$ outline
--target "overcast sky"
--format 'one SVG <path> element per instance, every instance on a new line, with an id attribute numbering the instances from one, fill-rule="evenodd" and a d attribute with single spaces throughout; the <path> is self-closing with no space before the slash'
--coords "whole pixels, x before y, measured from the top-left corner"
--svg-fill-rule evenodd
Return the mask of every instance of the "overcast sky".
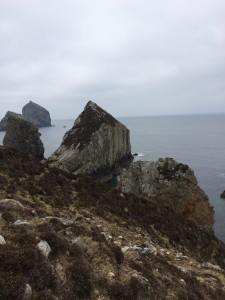
<path id="1" fill-rule="evenodd" d="M 115 116 L 154 115 L 225 112 L 225 0 L 70 0 L 0 0 L 0 120 L 8 110 L 20 112 L 26 103 L 31 100 L 45 107 L 50 112 L 52 119 L 75 118 L 82 110 L 88 100 L 92 100 Z"/>

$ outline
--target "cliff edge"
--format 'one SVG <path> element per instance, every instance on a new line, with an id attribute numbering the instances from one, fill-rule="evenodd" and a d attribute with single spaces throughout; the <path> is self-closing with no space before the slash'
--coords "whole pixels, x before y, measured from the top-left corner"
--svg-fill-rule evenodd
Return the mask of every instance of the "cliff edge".
<path id="1" fill-rule="evenodd" d="M 173 158 L 161 158 L 155 162 L 143 161 L 132 162 L 129 169 L 119 176 L 118 177 L 118 183 L 117 188 L 123 192 L 131 193 L 139 197 L 146 198 L 157 197 L 161 203 L 165 203 L 165 205 L 170 205 L 185 218 L 193 222 L 199 226 L 202 226 L 212 230 L 214 222 L 214 211 L 205 192 L 198 186 L 198 183 L 193 171 L 188 166 L 181 163 L 177 163 Z"/>
<path id="2" fill-rule="evenodd" d="M 158 197 L 152 197 L 148 200 L 131 194 L 122 193 L 90 178 L 82 175 L 75 175 L 56 168 L 50 167 L 39 160 L 14 150 L 0 147 L 0 289 L 0 299 L 35 299 L 61 300 L 84 299 L 98 300 L 103 299 L 117 300 L 126 299 L 133 300 L 198 299 L 207 300 L 212 299 L 225 300 L 225 245 L 215 237 L 212 231 L 198 226 L 187 220 L 170 205 L 170 197 L 168 193 L 168 204 L 162 203 Z"/>

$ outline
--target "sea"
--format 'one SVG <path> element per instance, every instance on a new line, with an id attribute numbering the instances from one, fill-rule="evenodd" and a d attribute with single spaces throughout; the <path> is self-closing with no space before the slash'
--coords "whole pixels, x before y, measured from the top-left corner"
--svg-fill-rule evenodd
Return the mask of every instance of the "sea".
<path id="1" fill-rule="evenodd" d="M 215 221 L 214 230 L 217 237 L 225 243 L 225 200 L 221 199 L 220 195 L 225 189 L 225 114 L 210 114 L 206 115 L 158 116 L 132 117 L 117 118 L 130 129 L 132 153 L 138 153 L 138 160 L 154 161 L 161 157 L 169 157 L 173 158 L 178 162 L 189 165 L 194 172 L 200 186 L 208 196 L 210 202 L 213 206 L 215 211 Z M 52 120 L 53 126 L 39 129 L 45 149 L 45 156 L 46 158 L 56 150 L 60 146 L 65 132 L 73 126 L 74 120 Z M 0 131 L 0 144 L 2 144 L 4 133 Z"/>

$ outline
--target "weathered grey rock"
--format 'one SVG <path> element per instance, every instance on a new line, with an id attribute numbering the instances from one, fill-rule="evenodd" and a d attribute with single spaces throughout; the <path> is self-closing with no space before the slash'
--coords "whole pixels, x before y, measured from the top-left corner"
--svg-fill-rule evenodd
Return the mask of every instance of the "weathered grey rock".
<path id="1" fill-rule="evenodd" d="M 25 119 L 33 123 L 38 127 L 46 127 L 51 126 L 51 120 L 49 112 L 43 107 L 31 101 L 29 103 L 25 105 L 22 109 L 22 114 Z"/>
<path id="2" fill-rule="evenodd" d="M 25 220 L 17 220 L 12 224 L 15 226 L 31 226 L 31 223 Z"/>
<path id="3" fill-rule="evenodd" d="M 101 178 L 110 175 L 114 172 L 116 172 L 125 166 L 129 164 L 132 158 L 131 151 L 129 131 L 125 126 L 93 102 L 89 101 L 84 110 L 75 122 L 73 127 L 64 136 L 61 146 L 50 156 L 49 161 L 50 165 L 59 167 L 70 172 L 77 174 L 84 174 L 89 175 L 95 178 Z"/>
<path id="4" fill-rule="evenodd" d="M 37 247 L 46 259 L 49 255 L 51 251 L 51 249 L 48 243 L 46 242 L 48 241 L 42 240 L 37 244 Z"/>
<path id="5" fill-rule="evenodd" d="M 31 300 L 32 298 L 32 289 L 30 285 L 28 284 L 26 284 L 25 289 L 25 290 L 22 300 Z"/>
<path id="6" fill-rule="evenodd" d="M 12 199 L 3 199 L 1 200 L 0 201 L 0 208 L 7 209 L 24 210 L 25 208 L 19 201 Z"/>
<path id="7" fill-rule="evenodd" d="M 208 198 L 202 189 L 198 186 L 196 178 L 193 171 L 186 165 L 177 162 L 171 158 L 166 158 L 164 159 L 160 159 L 156 162 L 140 161 L 131 163 L 128 170 L 118 177 L 118 183 L 117 188 L 125 193 L 132 193 L 139 197 L 147 198 L 152 197 L 157 197 L 161 200 L 172 205 L 174 209 L 180 213 L 186 218 L 194 222 L 199 225 L 212 229 L 214 221 L 214 212 L 213 208 L 210 204 Z"/>
<path id="8" fill-rule="evenodd" d="M 48 220 L 55 220 L 59 221 L 62 225 L 67 226 L 71 226 L 74 222 L 70 220 L 65 218 L 61 218 L 52 216 L 48 216 L 43 219 Z"/>
<path id="9" fill-rule="evenodd" d="M 6 244 L 6 242 L 3 236 L 1 234 L 0 236 L 0 245 Z"/>
<path id="10" fill-rule="evenodd" d="M 7 130 L 5 136 L 3 140 L 3 146 L 9 148 L 14 148 L 21 151 L 25 151 L 32 155 L 32 156 L 40 158 L 43 158 L 44 150 L 43 144 L 40 138 L 40 132 L 39 134 L 38 129 L 35 125 L 28 121 L 24 119 L 11 116 L 8 119 Z"/>
<path id="11" fill-rule="evenodd" d="M 180 253 L 176 254 L 177 261 L 178 260 L 184 261 L 189 259 L 188 258 L 188 257 L 182 254 L 183 253 Z"/>
<path id="12" fill-rule="evenodd" d="M 208 268 L 216 270 L 221 270 L 221 268 L 217 265 L 215 265 L 209 262 L 204 262 L 206 263 L 202 263 L 201 266 L 204 268 Z"/>
<path id="13" fill-rule="evenodd" d="M 72 244 L 76 246 L 81 252 L 85 252 L 87 250 L 87 246 L 84 241 L 81 237 L 76 237 L 78 238 L 74 238 L 72 241 Z"/>
<path id="14" fill-rule="evenodd" d="M 8 111 L 4 117 L 0 122 L 0 131 L 6 131 L 7 127 L 8 118 L 11 116 L 18 117 L 18 118 L 22 118 L 24 117 L 20 114 L 14 112 Z"/>

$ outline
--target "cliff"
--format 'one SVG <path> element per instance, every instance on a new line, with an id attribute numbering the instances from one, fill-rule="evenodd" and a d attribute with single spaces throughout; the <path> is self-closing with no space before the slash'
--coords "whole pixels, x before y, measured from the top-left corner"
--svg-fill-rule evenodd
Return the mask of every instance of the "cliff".
<path id="1" fill-rule="evenodd" d="M 11 116 L 23 118 L 24 117 L 20 114 L 14 112 L 8 111 L 0 122 L 0 131 L 6 131 L 7 126 L 7 122 L 10 115 Z"/>
<path id="2" fill-rule="evenodd" d="M 40 138 L 40 133 L 38 132 L 38 128 L 33 124 L 25 119 L 12 116 L 11 116 L 9 117 L 8 117 L 6 134 L 5 135 L 3 141 L 3 146 L 7 148 L 12 148 L 27 152 L 33 156 L 40 158 L 43 158 L 44 150 L 43 144 Z"/>
<path id="3" fill-rule="evenodd" d="M 101 178 L 110 175 L 129 164 L 132 158 L 131 151 L 129 131 L 125 126 L 93 102 L 89 101 L 85 107 L 84 111 L 79 116 L 76 120 L 73 127 L 65 135 L 61 145 L 49 158 L 49 162 L 52 166 L 56 166 L 73 173 L 78 174 L 84 174 L 89 175 L 95 178 Z"/>
<path id="4" fill-rule="evenodd" d="M 214 213 L 213 208 L 210 204 L 208 198 L 202 189 L 198 186 L 196 177 L 194 176 L 194 172 L 186 165 L 177 162 L 171 158 L 162 158 L 155 162 L 138 161 L 131 164 L 128 170 L 118 177 L 118 183 L 117 188 L 121 190 L 122 192 L 131 193 L 139 197 L 145 198 L 156 197 L 162 202 L 166 204 L 172 205 L 174 209 L 184 217 L 198 225 L 203 226 L 209 229 L 212 229 L 214 221 Z"/>
<path id="5" fill-rule="evenodd" d="M 25 119 L 33 123 L 38 127 L 46 127 L 51 126 L 51 120 L 49 112 L 43 107 L 31 101 L 29 103 L 25 105 L 22 109 L 22 114 Z"/>
<path id="6" fill-rule="evenodd" d="M 170 203 L 170 194 L 167 195 L 168 203 L 161 202 L 157 196 L 145 199 L 113 189 L 102 183 L 94 181 L 89 177 L 74 175 L 56 168 L 50 168 L 36 159 L 14 150 L 0 147 L 0 289 L 0 299 L 56 299 L 61 300 L 68 299 L 129 299 L 133 300 L 144 299 L 164 300 L 169 299 L 216 299 L 221 300 L 225 299 L 225 245 L 216 238 L 211 230 L 207 230 L 185 219 Z M 166 176 L 174 176 L 170 173 Z"/>

